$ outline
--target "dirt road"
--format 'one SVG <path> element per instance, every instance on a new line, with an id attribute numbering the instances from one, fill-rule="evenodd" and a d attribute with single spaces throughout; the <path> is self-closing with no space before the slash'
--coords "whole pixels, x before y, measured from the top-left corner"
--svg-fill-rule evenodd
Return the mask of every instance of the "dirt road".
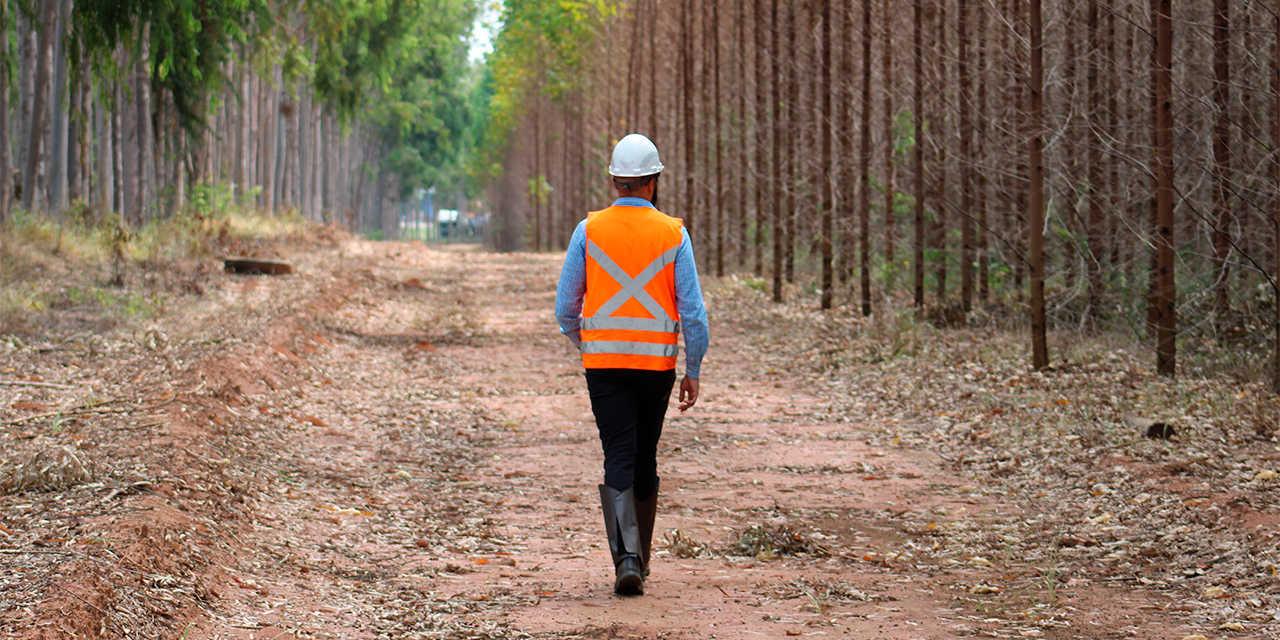
<path id="1" fill-rule="evenodd" d="M 777 363 L 793 356 L 784 328 L 752 311 L 765 301 L 750 285 L 733 279 L 706 282 L 713 337 L 698 407 L 684 416 L 671 410 L 660 450 L 661 491 L 656 562 L 643 598 L 614 597 L 597 496 L 601 456 L 575 351 L 557 332 L 551 310 L 560 257 L 348 240 L 326 250 L 298 254 L 296 275 L 276 278 L 215 275 L 191 306 L 126 339 L 97 348 L 117 360 L 58 376 L 52 369 L 22 373 L 89 389 L 100 398 L 145 388 L 132 413 L 103 414 L 63 432 L 10 437 L 24 450 L 68 445 L 99 462 L 99 481 L 57 493 L 5 496 L 2 585 L 11 599 L 0 615 L 4 637 L 59 637 L 274 638 L 735 638 L 807 636 L 903 639 L 968 637 L 1183 638 L 1206 627 L 1166 594 L 1119 582 L 1054 574 L 1052 561 L 1017 556 L 997 525 L 1039 516 L 976 485 L 939 457 L 884 437 L 882 430 Z M 957 555 L 947 545 L 953 537 L 977 538 L 1004 556 Z M 84 405 L 89 392 L 61 402 Z"/>

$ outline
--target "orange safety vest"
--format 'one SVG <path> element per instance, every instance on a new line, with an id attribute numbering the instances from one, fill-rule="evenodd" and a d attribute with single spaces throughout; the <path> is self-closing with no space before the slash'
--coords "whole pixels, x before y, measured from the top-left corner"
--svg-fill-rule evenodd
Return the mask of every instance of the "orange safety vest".
<path id="1" fill-rule="evenodd" d="M 581 328 L 582 352 L 585 369 L 617 368 L 662 371 L 675 369 L 680 326 L 675 293 L 674 260 L 682 241 L 682 222 L 650 207 L 634 206 L 612 206 L 603 210 L 590 213 L 586 225 L 586 287 Z"/>

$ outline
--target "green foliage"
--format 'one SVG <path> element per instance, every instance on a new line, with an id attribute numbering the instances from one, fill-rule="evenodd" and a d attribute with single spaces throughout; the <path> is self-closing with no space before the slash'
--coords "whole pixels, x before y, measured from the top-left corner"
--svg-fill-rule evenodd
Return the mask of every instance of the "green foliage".
<path id="1" fill-rule="evenodd" d="M 894 152 L 896 157 L 902 158 L 915 146 L 916 140 L 913 112 L 908 109 L 904 109 L 896 114 L 893 119 L 895 132 Z M 927 121 L 924 128 L 928 128 Z"/>
<path id="2" fill-rule="evenodd" d="M 587 61 L 597 53 L 598 33 L 605 21 L 618 13 L 624 5 L 618 0 L 509 0 L 504 3 L 503 26 L 496 40 L 494 53 L 489 62 L 492 75 L 492 89 L 487 124 L 473 171 L 476 176 L 494 177 L 498 168 L 496 158 L 501 157 L 532 101 L 543 94 L 554 103 L 563 104 L 590 89 L 590 75 L 584 72 Z"/>
<path id="3" fill-rule="evenodd" d="M 124 71 L 117 65 L 116 52 L 122 45 L 133 52 L 133 60 L 140 53 L 141 25 L 149 25 L 150 57 L 150 76 L 154 88 L 164 90 L 171 96 L 183 127 L 192 132 L 203 128 L 210 95 L 219 89 L 223 80 L 223 66 L 233 53 L 234 45 L 257 35 L 247 25 L 274 23 L 266 0 L 78 0 L 74 5 L 71 23 L 73 37 L 66 39 L 74 77 L 93 71 L 99 78 L 116 78 Z"/>
<path id="4" fill-rule="evenodd" d="M 313 71 L 317 95 L 346 120 L 360 112 L 362 117 L 378 126 L 378 135 L 385 144 L 384 165 L 398 176 L 402 199 L 423 186 L 460 183 L 468 153 L 473 146 L 475 87 L 482 81 L 481 71 L 467 64 L 466 37 L 477 13 L 473 0 L 447 0 L 429 3 L 424 0 L 349 0 L 342 2 L 308 4 L 308 10 L 315 30 L 330 37 L 320 37 Z"/>

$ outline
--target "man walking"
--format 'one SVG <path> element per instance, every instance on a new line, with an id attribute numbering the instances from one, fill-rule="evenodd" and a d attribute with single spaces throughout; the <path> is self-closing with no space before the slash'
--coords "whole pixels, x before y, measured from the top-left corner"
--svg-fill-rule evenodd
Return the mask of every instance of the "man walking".
<path id="1" fill-rule="evenodd" d="M 604 454 L 604 483 L 599 486 L 606 531 L 615 568 L 614 592 L 623 595 L 641 595 L 648 571 L 659 484 L 656 468 L 656 451 L 675 378 L 679 332 L 683 329 L 686 348 L 685 375 L 680 384 L 679 411 L 693 407 L 698 399 L 700 366 L 709 342 L 708 324 L 690 239 L 680 220 L 666 215 L 656 209 L 659 175 L 663 168 L 656 146 L 644 135 L 630 134 L 615 145 L 609 171 L 619 198 L 607 209 L 590 213 L 573 232 L 557 290 L 556 312 L 561 330 L 581 351 L 590 398 Z"/>

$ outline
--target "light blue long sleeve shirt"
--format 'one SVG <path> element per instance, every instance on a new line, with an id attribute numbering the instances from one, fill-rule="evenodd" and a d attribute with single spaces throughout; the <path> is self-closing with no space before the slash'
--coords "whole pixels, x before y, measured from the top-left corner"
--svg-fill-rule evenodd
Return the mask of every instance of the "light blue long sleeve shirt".
<path id="1" fill-rule="evenodd" d="M 709 331 L 707 315 L 690 238 L 686 230 L 682 228 L 682 239 L 673 264 L 677 307 L 684 337 L 686 354 L 685 376 L 695 379 L 700 377 L 700 366 L 709 344 Z M 586 287 L 586 220 L 582 220 L 576 228 L 571 238 L 557 289 L 556 314 L 561 332 L 571 340 L 576 347 L 581 347 L 581 317 Z M 648 200 L 632 197 L 622 197 L 614 202 L 614 206 L 654 207 Z"/>

